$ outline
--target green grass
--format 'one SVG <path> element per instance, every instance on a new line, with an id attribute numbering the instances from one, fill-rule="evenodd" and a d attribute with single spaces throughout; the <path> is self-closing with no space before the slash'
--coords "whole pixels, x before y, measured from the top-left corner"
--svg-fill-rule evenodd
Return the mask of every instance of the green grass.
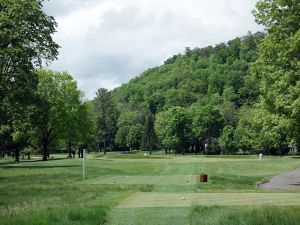
<path id="1" fill-rule="evenodd" d="M 271 206 L 278 205 L 296 206 L 300 206 L 300 193 L 235 193 L 237 192 L 229 193 L 163 193 L 157 193 L 153 192 L 149 193 L 140 192 L 132 195 L 120 203 L 119 208 L 158 207 L 188 207 L 194 205 L 208 205 L 233 206 L 238 205 L 242 206 L 265 205 Z"/>
<path id="2" fill-rule="evenodd" d="M 285 207 L 274 206 L 270 207 L 233 207 L 211 206 L 195 206 L 191 208 L 167 208 L 163 207 L 147 208 L 138 208 L 116 209 L 113 210 L 109 213 L 108 218 L 109 224 L 120 225 L 163 225 L 167 224 L 178 225 L 185 225 L 189 224 L 194 225 L 298 225 L 300 220 L 300 215 L 299 213 L 300 207 L 295 207 L 291 206 Z"/>
<path id="3" fill-rule="evenodd" d="M 300 158 L 267 157 L 262 161 L 258 161 L 256 156 L 215 156 L 187 155 L 183 156 L 165 155 L 158 153 L 146 156 L 140 152 L 118 155 L 110 152 L 105 156 L 101 154 L 89 154 L 87 161 L 87 179 L 82 181 L 82 159 L 66 159 L 66 155 L 54 155 L 54 159 L 44 162 L 37 158 L 33 160 L 15 163 L 10 159 L 0 160 L 0 217 L 1 225 L 28 224 L 46 225 L 59 224 L 186 224 L 202 224 L 198 221 L 208 221 L 207 215 L 211 215 L 213 223 L 201 223 L 205 224 L 221 224 L 223 217 L 228 219 L 228 224 L 262 224 L 263 218 L 268 215 L 274 213 L 282 215 L 286 212 L 287 218 L 273 224 L 283 224 L 290 220 L 292 225 L 294 220 L 298 219 L 299 206 L 285 206 L 279 207 L 273 202 L 271 207 L 266 208 L 263 206 L 248 208 L 242 206 L 238 208 L 222 204 L 222 197 L 229 193 L 239 194 L 246 193 L 265 193 L 256 189 L 256 183 L 262 180 L 268 179 L 274 175 L 293 169 L 300 166 Z M 156 204 L 142 208 L 141 204 L 146 202 L 144 197 L 137 199 L 137 206 L 131 208 L 119 207 L 138 193 L 142 195 L 150 194 L 161 194 L 178 196 L 192 194 L 198 195 L 209 193 L 221 196 L 219 202 L 213 203 L 220 206 L 190 206 L 197 203 L 181 206 L 168 205 L 165 207 L 160 207 Z M 199 184 L 198 177 L 202 173 L 208 173 L 208 183 Z M 280 191 L 274 192 L 268 191 L 276 197 L 285 195 Z M 289 192 L 295 196 L 300 193 L 296 190 Z M 254 214 L 257 218 L 256 223 L 250 219 Z M 246 218 L 244 223 L 238 223 L 240 218 Z M 254 198 L 244 200 L 251 202 Z M 167 204 L 173 201 L 166 199 Z M 206 211 L 204 215 L 201 210 Z M 260 209 L 263 213 L 259 214 Z"/>
<path id="4" fill-rule="evenodd" d="M 237 207 L 204 206 L 194 206 L 189 216 L 189 224 L 194 225 L 259 225 L 298 225 L 300 220 L 300 215 L 299 213 L 300 207 L 295 207 L 291 206 L 285 207 L 279 206 L 257 207 L 249 207 L 245 208 Z"/>
<path id="5" fill-rule="evenodd" d="M 157 207 L 152 208 L 126 208 L 122 209 L 118 208 L 114 209 L 108 214 L 107 219 L 109 225 L 164 225 L 168 224 L 173 225 L 187 225 L 189 220 L 189 214 L 191 213 L 191 209 L 186 207 L 181 208 L 177 207 L 175 208 Z"/>

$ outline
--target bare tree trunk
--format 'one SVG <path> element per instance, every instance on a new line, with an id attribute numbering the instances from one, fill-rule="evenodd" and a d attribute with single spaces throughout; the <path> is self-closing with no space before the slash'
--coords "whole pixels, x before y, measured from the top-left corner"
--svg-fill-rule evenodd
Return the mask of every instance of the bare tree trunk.
<path id="1" fill-rule="evenodd" d="M 52 132 L 52 128 L 48 129 L 46 129 L 43 134 L 42 145 L 43 157 L 43 161 L 48 161 L 46 160 L 50 157 L 49 155 L 48 146 L 50 142 L 50 136 Z"/>
<path id="2" fill-rule="evenodd" d="M 68 143 L 68 158 L 72 158 L 72 150 L 71 147 L 72 149 L 71 141 L 69 138 Z"/>
<path id="3" fill-rule="evenodd" d="M 48 143 L 47 139 L 44 139 L 43 142 L 43 161 L 47 161 L 48 151 Z"/>
<path id="4" fill-rule="evenodd" d="M 106 140 L 104 138 L 104 154 L 106 154 Z"/>
<path id="5" fill-rule="evenodd" d="M 15 149 L 15 162 L 19 162 L 19 158 L 20 154 L 19 146 L 16 146 Z"/>

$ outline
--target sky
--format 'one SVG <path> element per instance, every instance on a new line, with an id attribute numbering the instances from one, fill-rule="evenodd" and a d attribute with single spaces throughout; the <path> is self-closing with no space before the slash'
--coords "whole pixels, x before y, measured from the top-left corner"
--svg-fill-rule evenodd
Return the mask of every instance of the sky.
<path id="1" fill-rule="evenodd" d="M 58 60 L 53 62 L 49 68 L 58 71 L 67 71 L 77 80 L 79 89 L 83 91 L 86 99 L 93 99 L 97 90 L 101 88 L 114 89 L 149 68 L 161 65 L 167 58 L 179 53 L 183 53 L 186 47 L 204 47 L 228 41 L 236 37 L 246 35 L 248 31 L 255 32 L 263 30 L 256 23 L 251 12 L 255 7 L 256 0 L 122 0 L 52 0 L 44 2 L 44 11 L 49 15 L 53 16 L 58 24 L 57 31 L 53 36 L 55 42 L 60 45 Z"/>

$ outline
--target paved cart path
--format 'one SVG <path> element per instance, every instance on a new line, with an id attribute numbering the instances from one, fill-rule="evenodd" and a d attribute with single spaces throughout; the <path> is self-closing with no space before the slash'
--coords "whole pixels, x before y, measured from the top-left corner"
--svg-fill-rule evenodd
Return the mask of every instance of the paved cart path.
<path id="1" fill-rule="evenodd" d="M 281 190 L 288 189 L 300 189 L 300 166 L 299 168 L 273 177 L 269 182 L 258 185 L 258 188 L 267 190 L 268 189 L 283 189 Z"/>

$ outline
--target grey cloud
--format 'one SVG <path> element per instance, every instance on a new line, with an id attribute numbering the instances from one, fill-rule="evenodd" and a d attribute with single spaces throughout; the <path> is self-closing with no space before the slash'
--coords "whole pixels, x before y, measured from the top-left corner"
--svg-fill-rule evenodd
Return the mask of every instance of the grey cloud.
<path id="1" fill-rule="evenodd" d="M 80 87 L 85 91 L 88 98 L 92 98 L 98 88 L 103 87 L 110 89 L 116 86 L 126 82 L 131 78 L 139 74 L 146 69 L 160 64 L 166 59 L 173 55 L 184 51 L 184 47 L 203 47 L 216 44 L 220 42 L 225 42 L 237 36 L 245 35 L 248 30 L 255 31 L 259 29 L 254 23 L 254 19 L 249 18 L 249 14 L 245 13 L 240 15 L 238 10 L 229 5 L 225 7 L 229 14 L 225 18 L 221 18 L 214 23 L 205 23 L 201 17 L 194 17 L 169 10 L 170 9 L 151 9 L 144 11 L 134 5 L 128 5 L 119 9 L 111 9 L 103 15 L 99 16 L 99 26 L 91 26 L 83 36 L 83 40 L 80 39 L 80 44 L 73 42 L 72 35 L 76 36 L 76 31 L 67 39 L 62 39 L 64 43 L 59 43 L 62 47 L 59 61 L 53 64 L 53 68 L 59 70 L 68 70 L 78 81 Z M 92 5 L 96 0 L 83 1 L 75 0 L 64 1 L 52 0 L 53 4 L 53 9 L 58 15 L 62 15 L 80 7 L 84 7 L 83 2 L 90 2 Z M 224 19 L 229 23 L 220 23 Z M 240 21 L 235 20 L 240 17 Z M 60 6 L 63 7 L 57 11 Z"/>
<path id="2" fill-rule="evenodd" d="M 83 58 L 81 63 L 74 66 L 76 72 L 80 78 L 88 76 L 94 78 L 92 77 L 98 76 L 99 73 L 104 74 L 109 74 L 114 76 L 118 75 L 118 79 L 122 82 L 124 82 L 128 80 L 130 76 L 136 75 L 139 71 L 138 65 L 133 65 L 132 62 L 134 62 L 134 55 L 126 54 L 117 54 L 103 53 L 99 52 L 98 54 L 96 53 Z"/>
<path id="3" fill-rule="evenodd" d="M 62 61 L 55 62 L 52 66 L 55 70 L 63 71 L 64 70 L 68 70 L 73 77 L 78 80 L 79 86 L 85 92 L 85 96 L 91 99 L 95 94 L 96 90 L 101 87 L 111 89 L 122 84 L 127 82 L 128 80 L 137 75 L 148 68 L 149 68 L 149 65 L 157 65 L 158 62 L 153 63 L 153 60 L 146 57 L 143 57 L 142 63 L 136 62 L 136 56 L 134 52 L 130 53 L 122 54 L 123 53 L 118 54 L 106 53 L 100 52 L 86 55 L 82 59 L 80 63 L 72 63 L 68 66 Z"/>
<path id="4" fill-rule="evenodd" d="M 100 3 L 105 1 L 107 0 L 45 0 L 43 3 L 43 8 L 44 10 L 48 15 L 56 17 L 65 16 L 72 12 L 73 11 L 80 8 L 89 7 L 93 4 Z"/>
<path id="5" fill-rule="evenodd" d="M 177 14 L 167 9 L 163 14 L 156 14 L 150 11 L 148 14 L 142 13 L 136 8 L 133 6 L 129 6 L 120 11 L 112 10 L 106 13 L 103 18 L 103 25 L 90 36 L 94 36 L 101 35 L 100 39 L 105 40 L 105 35 L 112 42 L 117 37 L 120 45 L 122 43 L 131 43 L 135 46 L 140 44 L 144 45 L 148 44 L 152 45 L 151 49 L 156 46 L 160 49 L 167 49 L 174 46 L 174 43 L 182 43 L 183 45 L 181 49 L 189 45 L 195 45 L 198 47 L 203 47 L 206 45 L 224 41 L 228 39 L 233 38 L 241 34 L 240 30 L 244 28 L 244 35 L 248 31 L 247 27 L 242 24 L 236 29 L 230 29 L 231 23 L 227 26 L 215 24 L 209 24 L 205 25 L 203 21 L 199 18 L 195 18 Z M 234 22 L 234 15 L 236 11 L 229 8 L 232 22 Z"/>

